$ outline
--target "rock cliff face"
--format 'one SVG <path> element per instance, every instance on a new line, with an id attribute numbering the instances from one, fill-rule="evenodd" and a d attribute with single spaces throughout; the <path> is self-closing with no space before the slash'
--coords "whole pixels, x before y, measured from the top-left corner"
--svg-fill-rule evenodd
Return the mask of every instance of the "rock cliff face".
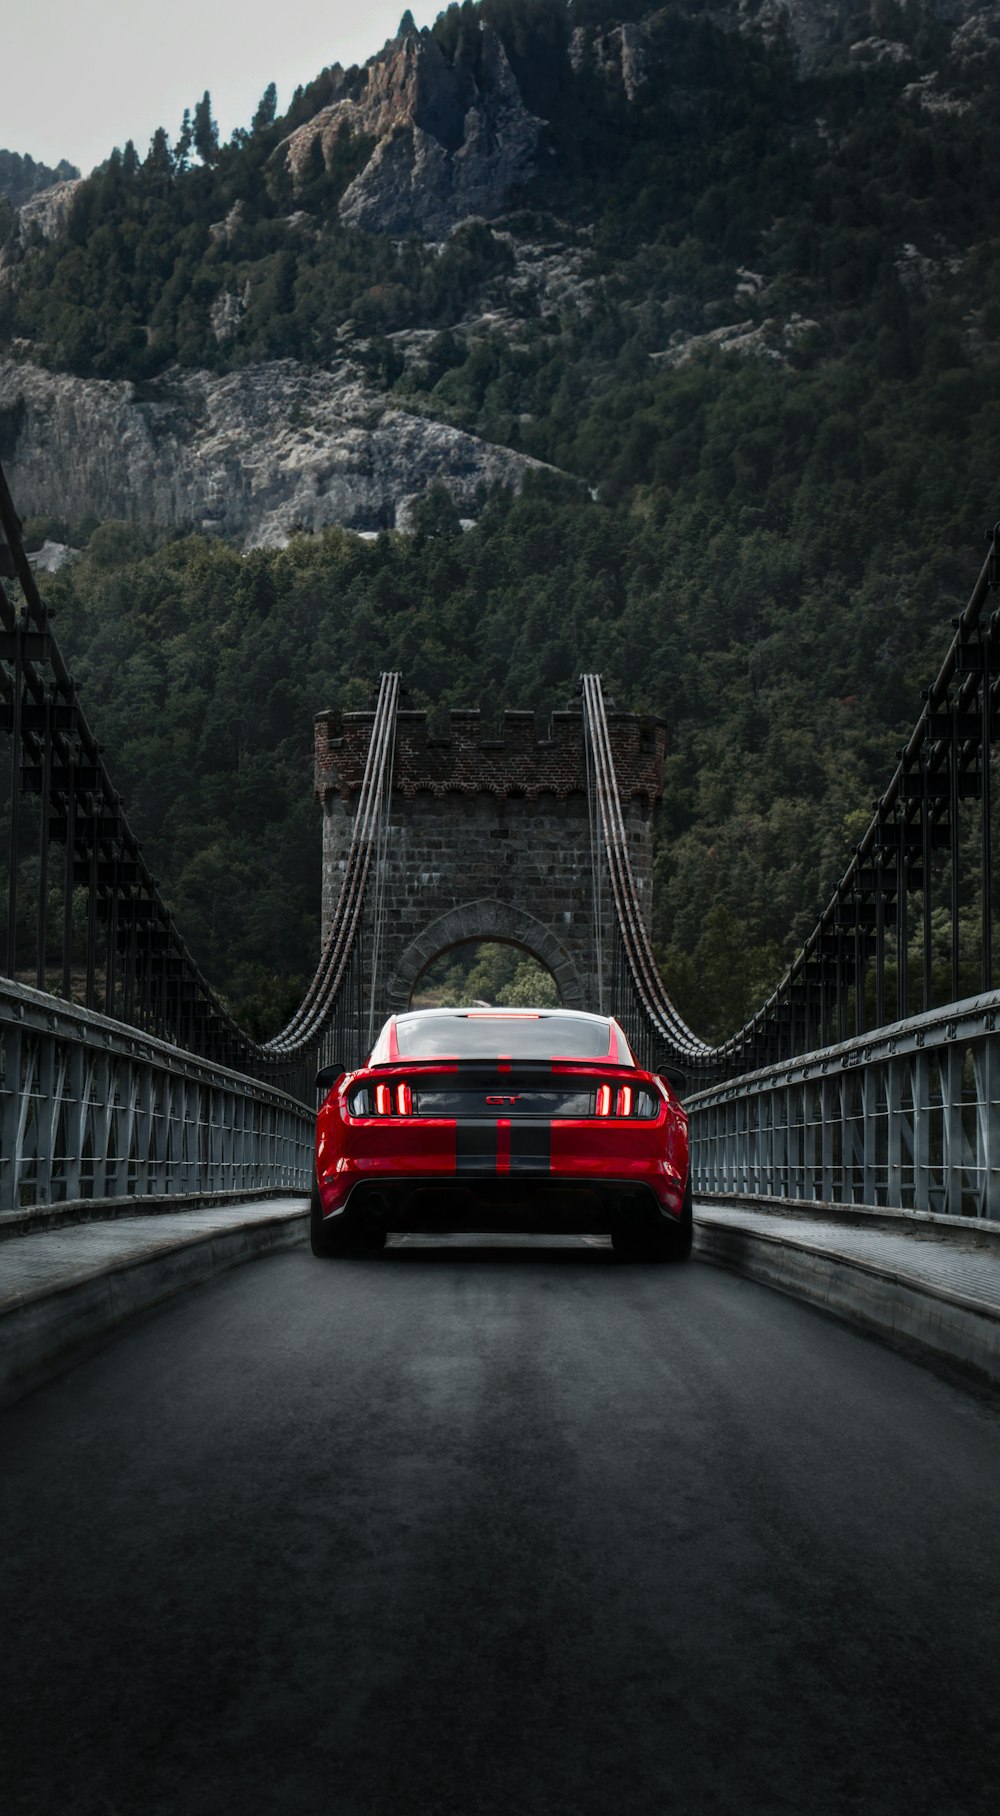
<path id="1" fill-rule="evenodd" d="M 345 223 L 371 231 L 398 234 L 417 232 L 430 239 L 442 238 L 470 214 L 491 218 L 501 211 L 513 188 L 532 177 L 541 122 L 526 108 L 499 37 L 484 27 L 449 60 L 429 32 L 408 31 L 390 43 L 359 72 L 333 72 L 339 92 L 331 103 L 289 137 L 282 151 L 295 175 L 301 175 L 318 138 L 327 164 L 340 133 L 375 141 L 369 160 L 341 199 L 340 214 Z"/>
<path id="2" fill-rule="evenodd" d="M 37 192 L 18 207 L 16 230 L 8 242 L 0 251 L 0 283 L 8 272 L 20 263 L 33 243 L 37 243 L 39 237 L 44 240 L 54 239 L 63 232 L 72 199 L 81 182 L 79 177 L 57 183 Z"/>
<path id="3" fill-rule="evenodd" d="M 874 32 L 885 29 L 886 16 L 873 0 L 722 0 L 722 4 L 710 2 L 705 13 L 721 29 L 735 29 L 745 33 L 758 32 L 772 41 L 781 29 L 786 30 L 803 66 L 810 66 L 831 46 L 849 47 L 871 39 Z M 999 10 L 995 0 L 926 0 L 929 12 L 939 20 L 960 29 L 969 20 L 994 21 Z M 988 23 L 983 28 L 992 36 Z"/>
<path id="4" fill-rule="evenodd" d="M 627 23 L 608 26 L 576 27 L 570 40 L 569 54 L 572 67 L 578 72 L 589 66 L 594 68 L 609 86 L 620 88 L 630 102 L 635 100 L 648 76 L 653 53 L 650 34 L 640 23 Z"/>
<path id="5" fill-rule="evenodd" d="M 392 408 L 348 365 L 338 373 L 308 372 L 290 360 L 218 377 L 201 372 L 175 372 L 139 397 L 131 383 L 84 381 L 22 364 L 0 361 L 0 420 L 5 471 L 22 515 L 50 513 L 76 522 L 88 515 L 209 531 L 245 547 L 283 544 L 293 532 L 340 525 L 363 532 L 407 526 L 413 508 L 435 483 L 445 484 L 462 516 L 475 515 L 479 489 L 505 483 L 518 491 L 526 470 L 537 463 L 444 425 Z"/>
<path id="6" fill-rule="evenodd" d="M 832 47 L 879 47 L 882 54 L 906 57 L 905 46 L 872 35 L 886 27 L 885 13 L 871 0 L 710 0 L 703 7 L 700 0 L 675 0 L 675 4 L 647 17 L 642 23 L 592 25 L 576 28 L 569 51 L 575 69 L 591 66 L 611 85 L 623 90 L 628 100 L 634 100 L 658 59 L 657 25 L 672 12 L 697 10 L 722 31 L 760 35 L 772 43 L 781 32 L 786 33 L 804 69 L 816 63 Z M 956 28 L 953 48 L 960 54 L 974 54 L 1000 38 L 1000 7 L 995 0 L 926 0 L 932 16 Z"/>

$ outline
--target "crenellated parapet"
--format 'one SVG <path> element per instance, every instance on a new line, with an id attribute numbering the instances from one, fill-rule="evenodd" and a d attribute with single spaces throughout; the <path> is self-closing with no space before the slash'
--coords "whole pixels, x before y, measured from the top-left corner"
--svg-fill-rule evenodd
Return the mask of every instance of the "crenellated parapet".
<path id="1" fill-rule="evenodd" d="M 587 793 L 587 775 L 582 711 L 555 712 L 548 721 L 540 721 L 532 711 L 505 710 L 498 723 L 475 709 L 451 711 L 446 735 L 433 733 L 424 711 L 401 711 L 398 716 L 393 785 L 395 794 L 408 798 L 427 792 L 435 797 L 491 795 L 500 798 L 534 800 L 544 795 L 561 800 Z M 331 711 L 321 712 L 315 719 L 315 788 L 321 804 L 338 795 L 345 802 L 360 793 L 374 720 L 374 713 Z M 607 716 L 621 799 L 641 801 L 647 812 L 663 792 L 665 725 L 661 719 L 614 711 Z"/>

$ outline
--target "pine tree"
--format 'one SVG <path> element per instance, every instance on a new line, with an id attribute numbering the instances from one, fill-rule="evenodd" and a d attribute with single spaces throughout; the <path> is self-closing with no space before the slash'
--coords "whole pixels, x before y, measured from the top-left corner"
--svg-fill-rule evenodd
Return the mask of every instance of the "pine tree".
<path id="1" fill-rule="evenodd" d="M 190 110 L 185 108 L 176 148 L 176 160 L 179 170 L 187 167 L 193 142 L 193 131 Z"/>
<path id="2" fill-rule="evenodd" d="M 218 127 L 212 117 L 210 92 L 206 90 L 194 109 L 193 130 L 194 148 L 204 164 L 212 164 L 217 160 L 219 151 L 219 136 Z"/>
<path id="3" fill-rule="evenodd" d="M 251 130 L 254 135 L 266 131 L 275 121 L 277 110 L 277 91 L 275 82 L 271 82 L 266 88 L 253 118 Z"/>

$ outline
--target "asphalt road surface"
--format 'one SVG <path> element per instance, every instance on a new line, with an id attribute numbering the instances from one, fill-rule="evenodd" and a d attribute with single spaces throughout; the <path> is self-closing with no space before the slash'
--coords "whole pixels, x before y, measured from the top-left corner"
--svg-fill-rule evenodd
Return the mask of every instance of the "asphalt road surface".
<path id="1" fill-rule="evenodd" d="M 706 1267 L 624 1267 L 602 1247 L 422 1248 L 412 1240 L 375 1262 L 323 1263 L 298 1250 L 243 1268 L 187 1295 L 0 1418 L 0 1808 L 62 1816 L 272 1816 L 592 1816 L 720 1811 L 967 1816 L 1000 1808 L 1000 1412 L 996 1398 L 964 1388 L 780 1295 Z"/>

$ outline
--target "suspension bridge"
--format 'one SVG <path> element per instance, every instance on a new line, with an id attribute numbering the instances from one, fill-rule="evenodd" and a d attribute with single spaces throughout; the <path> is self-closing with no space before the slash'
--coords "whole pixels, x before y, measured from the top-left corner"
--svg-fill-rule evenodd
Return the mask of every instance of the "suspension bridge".
<path id="1" fill-rule="evenodd" d="M 224 1801 L 256 1809 L 522 1812 L 704 1809 L 987 1813 L 995 1802 L 1000 1623 L 993 1553 L 1000 1472 L 995 1403 L 848 1329 L 858 1323 L 1000 1386 L 1000 993 L 992 988 L 994 744 L 1000 671 L 991 591 L 1000 580 L 998 534 L 866 831 L 802 950 L 749 1022 L 718 1046 L 702 1042 L 674 1008 L 649 939 L 653 810 L 663 774 L 663 725 L 613 709 L 595 672 L 582 676 L 579 704 L 539 729 L 532 715 L 505 713 L 499 738 L 473 714 L 454 714 L 444 742 L 403 701 L 399 674 L 383 674 L 372 711 L 317 715 L 314 781 L 323 834 L 322 956 L 298 1009 L 271 1041 L 252 1040 L 209 985 L 161 897 L 58 644 L 0 473 L 0 708 L 6 733 L 9 863 L 0 883 L 0 1384 L 6 1495 L 0 1690 L 6 1771 L 19 1807 L 211 1812 Z M 315 1071 L 364 1057 L 384 1012 L 405 1006 L 426 965 L 456 943 L 493 937 L 521 944 L 548 966 L 564 1004 L 616 1013 L 640 1057 L 687 1075 L 700 1255 L 721 1267 L 622 1268 L 599 1239 L 393 1238 L 380 1261 L 325 1269 L 300 1247 L 313 1159 Z M 981 926 L 974 977 L 959 941 L 975 913 Z M 232 1265 L 267 1251 L 266 1269 Z"/>
<path id="2" fill-rule="evenodd" d="M 1000 525 L 914 728 L 848 866 L 795 961 L 749 1022 L 719 1046 L 702 1042 L 675 1010 L 651 949 L 647 874 L 650 780 L 644 769 L 624 800 L 618 772 L 624 760 L 598 674 L 582 675 L 580 713 L 560 715 L 559 737 L 576 764 L 568 785 L 587 836 L 556 821 L 552 849 L 570 853 L 563 881 L 577 902 L 577 961 L 539 921 L 516 909 L 516 881 L 475 904 L 453 894 L 446 915 L 421 907 L 419 878 L 406 878 L 406 841 L 393 837 L 405 801 L 396 758 L 403 726 L 399 674 L 383 674 L 352 779 L 342 793 L 339 845 L 326 860 L 328 899 L 321 959 L 300 1005 L 281 1032 L 261 1043 L 241 1029 L 199 969 L 151 874 L 60 648 L 24 548 L 13 500 L 0 473 L 0 709 L 9 747 L 9 850 L 1 1011 L 0 1203 L 7 1209 L 168 1193 L 180 1196 L 306 1187 L 311 1163 L 313 1073 L 329 1061 L 360 1062 L 384 1014 L 431 956 L 465 936 L 516 938 L 549 965 L 564 996 L 617 1014 L 642 1062 L 669 1063 L 687 1075 L 696 1192 L 926 1211 L 981 1220 L 1000 1216 L 1000 997 L 993 990 L 994 839 L 992 753 L 1000 709 L 1000 637 L 990 595 L 1000 580 Z M 960 995 L 960 913 L 975 901 L 980 922 L 978 993 Z M 423 922 L 407 964 L 386 962 L 403 892 Z M 944 908 L 951 942 L 943 978 L 934 943 Z M 473 775 L 466 792 L 487 793 L 491 784 Z M 656 733 L 639 727 L 648 754 Z"/>

